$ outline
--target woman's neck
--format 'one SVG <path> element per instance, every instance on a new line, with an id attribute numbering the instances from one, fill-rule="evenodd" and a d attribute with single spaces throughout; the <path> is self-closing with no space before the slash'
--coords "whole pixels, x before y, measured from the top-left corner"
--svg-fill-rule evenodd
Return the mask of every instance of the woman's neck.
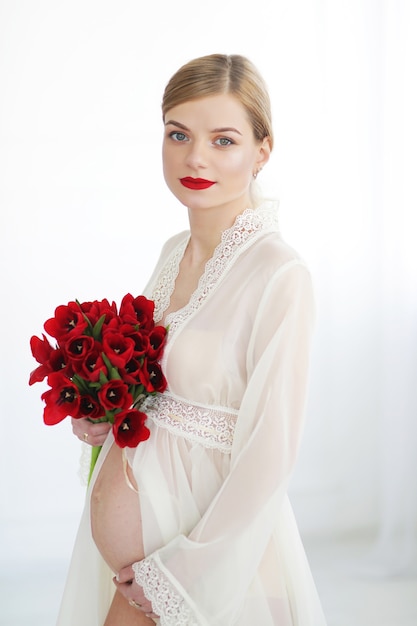
<path id="1" fill-rule="evenodd" d="M 233 225 L 238 215 L 244 211 L 247 206 L 240 205 L 236 206 L 234 210 L 225 211 L 222 207 L 205 210 L 196 210 L 188 209 L 188 214 L 191 234 L 189 244 L 187 249 L 189 261 L 193 264 L 198 264 L 203 263 L 212 257 L 215 249 L 220 242 L 222 233 Z"/>

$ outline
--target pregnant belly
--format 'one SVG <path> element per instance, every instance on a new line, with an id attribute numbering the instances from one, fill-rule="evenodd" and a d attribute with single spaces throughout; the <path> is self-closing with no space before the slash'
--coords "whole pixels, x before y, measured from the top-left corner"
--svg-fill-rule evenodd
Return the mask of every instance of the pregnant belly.
<path id="1" fill-rule="evenodd" d="M 114 443 L 105 459 L 95 482 L 91 496 L 91 525 L 93 538 L 102 556 L 114 573 L 125 567 L 143 558 L 142 527 L 138 495 L 127 484 L 123 468 L 122 450 Z"/>

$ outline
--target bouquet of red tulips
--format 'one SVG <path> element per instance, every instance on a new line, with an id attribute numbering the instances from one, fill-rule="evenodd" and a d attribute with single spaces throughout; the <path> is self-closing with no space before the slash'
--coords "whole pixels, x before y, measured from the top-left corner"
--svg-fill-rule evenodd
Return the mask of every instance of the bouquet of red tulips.
<path id="1" fill-rule="evenodd" d="M 29 385 L 42 381 L 46 378 L 50 389 L 44 392 L 41 397 L 44 402 L 44 422 L 48 425 L 58 424 L 67 416 L 75 418 L 87 418 L 93 421 L 107 421 L 111 423 L 115 440 L 120 447 L 135 447 L 150 436 L 149 429 L 145 426 L 146 414 L 140 411 L 140 402 L 148 395 L 164 391 L 167 385 L 160 364 L 167 333 L 166 327 L 155 325 L 153 320 L 154 302 L 143 296 L 134 297 L 129 293 L 123 297 L 119 310 L 107 300 L 80 303 L 76 300 L 57 307 L 54 316 L 44 323 L 45 332 L 56 340 L 55 348 L 44 335 L 32 337 L 30 341 L 32 353 L 39 365 L 30 375 Z"/>

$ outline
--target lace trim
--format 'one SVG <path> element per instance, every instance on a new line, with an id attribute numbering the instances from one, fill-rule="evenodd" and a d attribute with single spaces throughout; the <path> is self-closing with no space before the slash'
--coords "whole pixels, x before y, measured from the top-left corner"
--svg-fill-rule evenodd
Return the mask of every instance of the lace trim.
<path id="1" fill-rule="evenodd" d="M 214 288 L 235 254 L 240 249 L 258 233 L 268 230 L 278 231 L 278 220 L 275 202 L 266 202 L 257 209 L 246 209 L 242 214 L 238 215 L 232 227 L 222 233 L 221 241 L 215 250 L 212 257 L 207 263 L 196 290 L 192 295 L 188 304 L 178 311 L 170 313 L 166 318 L 166 322 L 169 326 L 170 335 L 197 310 Z M 180 262 L 188 243 L 188 239 L 181 244 L 170 258 L 159 275 L 152 293 L 152 299 L 156 302 L 154 320 L 160 320 L 164 312 L 168 307 L 175 285 L 175 280 L 178 275 Z"/>
<path id="2" fill-rule="evenodd" d="M 221 409 L 188 402 L 182 399 L 176 398 L 169 393 L 169 391 L 159 395 L 146 397 L 141 408 L 154 423 L 172 432 L 189 440 L 199 443 L 205 447 L 217 449 L 224 453 L 229 453 L 231 450 L 238 411 L 223 407 Z"/>
<path id="3" fill-rule="evenodd" d="M 155 303 L 154 316 L 155 321 L 161 320 L 164 312 L 168 307 L 175 286 L 175 282 L 179 272 L 179 266 L 190 237 L 187 237 L 174 251 L 161 271 L 158 277 L 158 281 L 153 290 L 152 297 Z"/>
<path id="4" fill-rule="evenodd" d="M 160 626 L 199 626 L 191 610 L 168 579 L 157 566 L 153 557 L 148 557 L 143 560 L 133 564 L 133 569 L 135 573 L 135 580 L 143 589 L 145 596 L 151 601 L 154 613 L 160 616 Z"/>
<path id="5" fill-rule="evenodd" d="M 90 472 L 92 451 L 92 447 L 89 445 L 82 442 L 81 445 L 80 463 L 78 473 L 79 478 L 82 486 L 88 487 L 88 481 Z"/>

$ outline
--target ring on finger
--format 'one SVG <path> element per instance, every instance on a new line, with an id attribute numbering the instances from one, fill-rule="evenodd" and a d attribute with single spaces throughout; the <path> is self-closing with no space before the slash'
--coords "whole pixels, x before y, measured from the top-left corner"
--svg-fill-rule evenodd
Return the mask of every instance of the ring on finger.
<path id="1" fill-rule="evenodd" d="M 129 605 L 138 609 L 141 609 L 142 607 L 143 606 L 135 601 L 136 600 L 130 599 L 129 601 Z"/>
<path id="2" fill-rule="evenodd" d="M 87 442 L 89 435 L 88 433 L 84 433 L 83 436 L 84 442 Z"/>

